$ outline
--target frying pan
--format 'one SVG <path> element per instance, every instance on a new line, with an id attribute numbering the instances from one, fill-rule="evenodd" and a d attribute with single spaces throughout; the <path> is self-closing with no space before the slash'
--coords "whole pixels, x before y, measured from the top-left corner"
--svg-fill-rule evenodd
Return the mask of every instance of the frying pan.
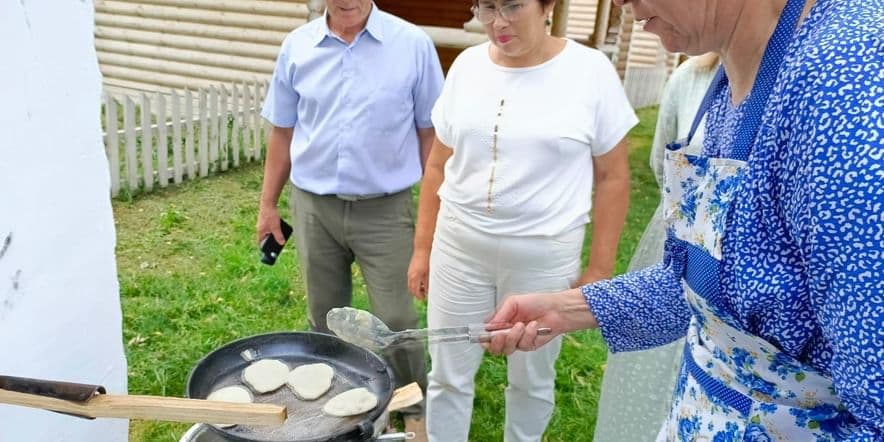
<path id="1" fill-rule="evenodd" d="M 301 401 L 285 386 L 271 393 L 255 395 L 255 402 L 285 405 L 289 416 L 283 426 L 261 426 L 239 425 L 228 428 L 213 426 L 209 428 L 227 440 L 255 442 L 302 442 L 370 440 L 385 426 L 387 416 L 385 411 L 393 395 L 394 383 L 391 369 L 380 357 L 369 351 L 330 335 L 312 332 L 280 332 L 247 337 L 227 344 L 213 351 L 197 363 L 188 377 L 186 394 L 190 398 L 204 399 L 215 390 L 232 385 L 242 385 L 241 372 L 253 361 L 264 359 L 276 359 L 284 362 L 291 368 L 305 364 L 322 362 L 334 367 L 335 377 L 330 391 L 315 401 Z M 343 391 L 363 386 L 378 397 L 378 405 L 367 414 L 342 418 L 327 416 L 320 410 L 327 400 Z"/>

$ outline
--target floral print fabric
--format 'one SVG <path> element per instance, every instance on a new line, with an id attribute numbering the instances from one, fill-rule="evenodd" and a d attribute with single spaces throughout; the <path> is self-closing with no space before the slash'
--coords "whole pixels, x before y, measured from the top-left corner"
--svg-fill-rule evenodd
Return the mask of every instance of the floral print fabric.
<path id="1" fill-rule="evenodd" d="M 729 327 L 763 338 L 789 357 L 832 379 L 834 391 L 854 421 L 846 441 L 878 441 L 884 438 L 884 282 L 884 178 L 882 138 L 884 111 L 884 0 L 856 2 L 817 0 L 791 47 L 766 110 L 728 217 L 722 242 L 719 279 L 721 295 L 711 307 Z M 663 264 L 581 288 L 612 352 L 639 350 L 672 342 L 686 333 L 694 309 L 686 302 L 681 279 L 687 254 L 677 239 L 668 242 Z M 715 98 L 707 117 L 704 157 L 727 158 L 733 154 L 729 142 L 744 110 L 730 104 L 730 89 L 724 88 Z M 781 363 L 773 368 L 782 374 L 789 367 Z"/>
<path id="2" fill-rule="evenodd" d="M 721 242 L 725 232 L 726 209 L 734 198 L 739 178 L 740 161 L 692 155 L 687 155 L 681 152 L 666 151 L 664 168 L 668 184 L 664 188 L 664 218 L 681 221 L 669 226 L 677 238 L 700 246 L 716 259 L 721 259 Z"/>

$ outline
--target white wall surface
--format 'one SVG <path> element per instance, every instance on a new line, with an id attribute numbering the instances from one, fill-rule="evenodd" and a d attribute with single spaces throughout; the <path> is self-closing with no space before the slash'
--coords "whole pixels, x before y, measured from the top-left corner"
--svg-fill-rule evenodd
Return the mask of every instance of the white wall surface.
<path id="1" fill-rule="evenodd" d="M 100 78 L 93 40 L 93 3 L 85 0 L 42 1 L 38 0 L 0 0 L 0 137 L 0 374 L 64 380 L 103 385 L 112 393 L 126 392 L 126 367 L 122 344 L 120 304 L 114 254 L 115 233 L 109 197 L 109 174 L 100 137 Z M 0 441 L 126 441 L 128 422 L 109 418 L 90 421 L 38 410 L 0 405 Z"/>

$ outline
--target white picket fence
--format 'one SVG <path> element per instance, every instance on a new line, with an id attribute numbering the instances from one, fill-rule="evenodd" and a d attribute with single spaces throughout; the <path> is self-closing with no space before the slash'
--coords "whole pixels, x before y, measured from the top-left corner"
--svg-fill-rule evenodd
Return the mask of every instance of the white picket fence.
<path id="1" fill-rule="evenodd" d="M 668 72 L 664 66 L 652 67 L 635 67 L 631 66 L 627 69 L 624 81 L 624 87 L 631 105 L 636 109 L 648 106 L 659 104 L 666 81 L 668 77 Z"/>
<path id="2" fill-rule="evenodd" d="M 117 198 L 123 191 L 130 195 L 165 187 L 239 167 L 244 162 L 259 161 L 262 157 L 267 125 L 259 114 L 267 84 L 255 80 L 236 84 L 211 86 L 205 89 L 135 94 L 106 92 L 104 98 L 104 139 L 111 177 L 111 195 Z"/>

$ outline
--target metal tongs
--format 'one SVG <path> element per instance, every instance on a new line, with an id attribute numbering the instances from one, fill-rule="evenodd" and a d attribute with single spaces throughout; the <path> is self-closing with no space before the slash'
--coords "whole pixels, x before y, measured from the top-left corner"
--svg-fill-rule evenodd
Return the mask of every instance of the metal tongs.
<path id="1" fill-rule="evenodd" d="M 496 335 L 509 333 L 510 328 L 505 328 L 510 324 L 476 324 L 463 326 L 429 329 L 410 329 L 396 332 L 391 330 L 383 321 L 366 311 L 349 307 L 331 309 L 326 318 L 329 329 L 342 339 L 351 343 L 377 351 L 394 346 L 405 345 L 425 341 L 430 344 L 447 343 L 482 343 L 489 342 Z M 552 332 L 550 328 L 540 328 L 537 335 L 546 335 Z"/>

